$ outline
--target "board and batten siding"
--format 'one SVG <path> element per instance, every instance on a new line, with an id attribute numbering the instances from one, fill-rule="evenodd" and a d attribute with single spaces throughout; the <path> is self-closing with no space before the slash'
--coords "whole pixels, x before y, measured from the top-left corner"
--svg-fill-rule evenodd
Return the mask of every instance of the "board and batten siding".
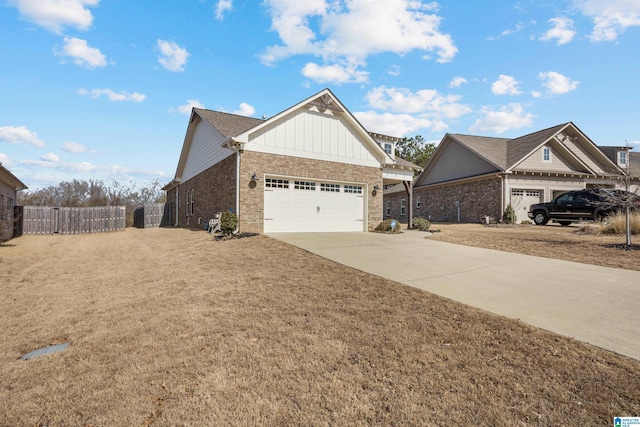
<path id="1" fill-rule="evenodd" d="M 588 171 L 577 167 L 570 162 L 553 147 L 548 146 L 541 147 L 533 153 L 515 168 L 516 171 L 548 171 L 564 173 L 588 173 Z M 543 161 L 543 149 L 546 147 L 551 148 L 551 161 L 547 162 Z"/>
<path id="2" fill-rule="evenodd" d="M 496 167 L 478 156 L 467 148 L 454 141 L 450 141 L 438 158 L 437 161 L 424 177 L 417 184 L 418 186 L 438 183 L 458 179 L 476 176 L 498 171 Z"/>
<path id="3" fill-rule="evenodd" d="M 373 148 L 347 124 L 346 120 L 340 116 L 313 112 L 305 109 L 301 109 L 285 117 L 249 136 L 249 143 L 245 145 L 245 150 L 272 154 L 359 165 L 363 166 L 380 167 L 380 161 L 375 157 Z"/>
<path id="4" fill-rule="evenodd" d="M 221 146 L 226 138 L 206 121 L 200 120 L 197 124 L 193 133 L 190 150 L 186 160 L 182 178 L 180 179 L 184 182 L 190 179 L 233 154 L 233 150 Z"/>

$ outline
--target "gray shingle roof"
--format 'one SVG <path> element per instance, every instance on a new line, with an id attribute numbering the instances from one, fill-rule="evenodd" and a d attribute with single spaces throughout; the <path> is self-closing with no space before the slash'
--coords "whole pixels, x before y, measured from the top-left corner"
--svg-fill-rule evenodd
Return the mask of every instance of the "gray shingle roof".
<path id="1" fill-rule="evenodd" d="M 400 166 L 406 167 L 410 167 L 414 169 L 422 169 L 421 167 L 398 156 L 395 156 L 395 163 Z"/>
<path id="2" fill-rule="evenodd" d="M 194 108 L 195 111 L 203 118 L 218 130 L 221 134 L 227 138 L 237 136 L 258 125 L 264 122 L 263 120 L 254 118 L 216 111 L 204 109 Z"/>
<path id="3" fill-rule="evenodd" d="M 451 137 L 494 164 L 503 170 L 507 170 L 545 141 L 552 137 L 569 123 L 565 123 L 513 139 L 455 134 L 450 134 Z"/>
<path id="4" fill-rule="evenodd" d="M 507 144 L 510 140 L 505 138 L 487 137 L 467 135 L 457 134 L 450 134 L 451 137 L 473 151 L 477 154 L 483 157 L 503 170 L 507 168 Z"/>

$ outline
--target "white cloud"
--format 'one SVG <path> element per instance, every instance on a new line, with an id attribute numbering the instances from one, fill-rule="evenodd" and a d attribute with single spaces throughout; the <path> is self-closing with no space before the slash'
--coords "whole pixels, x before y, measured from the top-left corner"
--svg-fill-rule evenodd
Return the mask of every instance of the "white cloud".
<path id="1" fill-rule="evenodd" d="M 580 82 L 575 80 L 572 80 L 568 77 L 560 73 L 551 71 L 549 72 L 542 72 L 538 74 L 538 79 L 542 80 L 542 86 L 546 88 L 551 95 L 555 95 L 564 94 L 577 89 Z"/>
<path id="2" fill-rule="evenodd" d="M 506 75 L 499 75 L 498 80 L 493 83 L 491 87 L 493 94 L 498 95 L 510 95 L 514 96 L 522 93 L 519 89 L 519 83 L 514 77 Z"/>
<path id="3" fill-rule="evenodd" d="M 104 95 L 111 101 L 116 102 L 130 101 L 133 102 L 141 102 L 147 97 L 144 95 L 136 92 L 132 93 L 124 92 L 117 93 L 112 90 L 107 88 L 101 89 L 97 89 L 87 90 L 83 88 L 78 90 L 78 94 L 89 96 L 92 98 L 96 99 Z"/>
<path id="4" fill-rule="evenodd" d="M 463 84 L 467 84 L 467 79 L 463 78 L 464 77 L 455 76 L 450 82 L 448 86 L 451 88 L 458 88 L 462 86 Z"/>
<path id="5" fill-rule="evenodd" d="M 6 167 L 8 167 L 12 165 L 12 161 L 10 160 L 9 156 L 5 154 L 0 152 L 0 165 L 2 165 Z"/>
<path id="6" fill-rule="evenodd" d="M 396 65 L 392 65 L 388 70 L 387 73 L 392 76 L 398 76 L 402 73 L 401 72 L 400 66 Z"/>
<path id="7" fill-rule="evenodd" d="M 536 98 L 540 98 L 544 95 L 541 92 L 537 91 L 532 91 L 531 93 L 532 97 Z"/>
<path id="8" fill-rule="evenodd" d="M 140 177 L 153 178 L 162 177 L 166 175 L 163 171 L 157 170 L 150 170 L 140 169 L 116 165 L 98 165 L 88 162 L 63 162 L 56 158 L 44 156 L 41 160 L 24 160 L 19 162 L 23 167 L 34 169 L 45 169 L 77 174 L 86 173 L 112 178 L 128 178 L 136 176 Z"/>
<path id="9" fill-rule="evenodd" d="M 421 129 L 430 129 L 435 132 L 439 132 L 444 131 L 447 127 L 445 123 L 441 121 L 418 117 L 408 114 L 379 113 L 374 111 L 366 111 L 364 112 L 355 112 L 354 115 L 357 119 L 367 130 L 388 135 L 401 136 L 405 136 L 415 132 Z"/>
<path id="10" fill-rule="evenodd" d="M 302 70 L 302 74 L 306 77 L 318 83 L 331 83 L 338 84 L 349 83 L 364 83 L 368 81 L 369 72 L 358 70 L 356 65 L 329 65 L 323 66 L 313 63 L 307 63 Z"/>
<path id="11" fill-rule="evenodd" d="M 44 141 L 40 140 L 35 132 L 28 130 L 26 126 L 12 127 L 14 126 L 5 126 L 0 128 L 0 141 L 3 141 L 14 144 L 21 144 L 23 143 L 32 145 L 37 147 L 41 147 L 45 146 Z"/>
<path id="12" fill-rule="evenodd" d="M 186 49 L 181 47 L 177 43 L 158 39 L 157 41 L 157 45 L 160 51 L 160 55 L 157 61 L 166 69 L 175 72 L 180 72 L 184 71 L 187 60 L 190 54 Z"/>
<path id="13" fill-rule="evenodd" d="M 86 40 L 70 37 L 64 37 L 64 47 L 60 50 L 54 48 L 54 53 L 59 56 L 67 57 L 71 57 L 76 65 L 91 69 L 94 69 L 100 67 L 105 67 L 107 64 L 106 57 L 101 53 L 99 49 L 89 46 Z"/>
<path id="14" fill-rule="evenodd" d="M 507 36 L 514 33 L 520 32 L 524 27 L 525 26 L 521 23 L 518 23 L 515 27 L 511 29 L 507 29 L 503 31 L 502 30 L 501 36 Z"/>
<path id="15" fill-rule="evenodd" d="M 73 153 L 83 153 L 88 152 L 87 148 L 83 145 L 75 142 L 70 141 L 68 142 L 64 142 L 62 146 L 62 149 L 68 152 Z"/>
<path id="16" fill-rule="evenodd" d="M 637 0 L 573 0 L 574 6 L 582 13 L 587 16 L 592 18 L 594 25 L 590 38 L 593 42 L 612 41 L 616 40 L 618 36 L 628 28 L 634 26 L 640 26 L 640 2 Z"/>
<path id="17" fill-rule="evenodd" d="M 51 152 L 41 157 L 42 160 L 55 163 L 60 161 L 59 157 L 54 153 Z"/>
<path id="18" fill-rule="evenodd" d="M 397 113 L 421 114 L 425 117 L 452 119 L 456 118 L 471 112 L 471 108 L 467 105 L 458 102 L 463 98 L 459 95 L 441 95 L 437 90 L 427 89 L 414 92 L 404 88 L 389 88 L 385 86 L 380 86 L 369 91 L 366 97 L 370 106 L 377 109 Z"/>
<path id="19" fill-rule="evenodd" d="M 244 116 L 251 116 L 255 114 L 255 108 L 252 106 L 246 103 L 241 103 L 239 109 L 232 112 L 230 113 L 233 114 Z"/>
<path id="20" fill-rule="evenodd" d="M 225 12 L 230 11 L 232 8 L 233 4 L 232 0 L 218 0 L 216 7 L 216 19 L 221 21 L 225 18 L 224 17 Z"/>
<path id="21" fill-rule="evenodd" d="M 272 22 L 272 29 L 277 32 L 282 43 L 267 48 L 262 56 L 262 61 L 268 65 L 288 57 L 300 54 L 309 54 L 322 57 L 328 65 L 336 62 L 356 64 L 363 64 L 369 55 L 384 52 L 389 52 L 401 55 L 414 50 L 436 54 L 438 62 L 450 62 L 458 51 L 450 35 L 440 31 L 442 18 L 435 14 L 438 7 L 436 2 L 428 3 L 411 0 L 310 0 L 306 1 L 292 0 L 265 0 Z"/>
<path id="22" fill-rule="evenodd" d="M 544 35 L 540 37 L 540 40 L 545 41 L 550 41 L 557 40 L 557 46 L 563 45 L 572 41 L 576 34 L 573 20 L 565 17 L 556 17 L 558 18 L 553 18 L 548 21 L 553 24 L 553 27 L 547 31 Z"/>
<path id="23" fill-rule="evenodd" d="M 17 8 L 20 14 L 27 20 L 45 28 L 55 33 L 60 34 L 64 27 L 70 26 L 79 30 L 86 30 L 91 27 L 93 20 L 93 16 L 91 12 L 88 8 L 97 6 L 100 0 L 9 0 L 9 5 Z"/>
<path id="24" fill-rule="evenodd" d="M 185 105 L 179 106 L 175 109 L 171 109 L 170 112 L 176 111 L 176 109 L 179 113 L 187 115 L 191 114 L 191 112 L 193 108 L 197 108 L 201 109 L 205 108 L 204 104 L 203 104 L 199 101 L 195 99 L 188 99 Z"/>
<path id="25" fill-rule="evenodd" d="M 510 130 L 531 126 L 533 122 L 534 115 L 530 113 L 525 113 L 521 104 L 517 103 L 511 103 L 506 106 L 502 106 L 499 110 L 495 110 L 490 107 L 483 107 L 481 111 L 483 115 L 481 118 L 477 119 L 475 123 L 470 127 L 470 131 L 475 133 L 480 132 L 488 132 L 500 134 Z"/>

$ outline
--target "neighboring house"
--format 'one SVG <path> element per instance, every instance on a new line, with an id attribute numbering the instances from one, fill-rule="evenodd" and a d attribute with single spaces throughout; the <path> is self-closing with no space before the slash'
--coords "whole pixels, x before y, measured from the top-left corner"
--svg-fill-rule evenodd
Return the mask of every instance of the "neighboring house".
<path id="1" fill-rule="evenodd" d="M 612 162 L 616 163 L 619 168 L 626 173 L 627 171 L 632 178 L 633 184 L 638 184 L 640 180 L 640 153 L 632 152 L 632 147 L 622 146 L 598 146 L 609 158 Z"/>
<path id="2" fill-rule="evenodd" d="M 175 213 L 174 226 L 201 228 L 219 211 L 232 211 L 238 214 L 240 232 L 336 231 L 366 231 L 375 228 L 382 219 L 382 189 L 385 184 L 406 182 L 408 189 L 416 166 L 394 156 L 395 142 L 399 139 L 367 132 L 331 91 L 326 89 L 268 119 L 256 119 L 222 112 L 193 108 L 174 179 L 164 189 Z"/>
<path id="3" fill-rule="evenodd" d="M 21 182 L 21 181 L 0 163 L 0 242 L 8 240 L 14 237 L 14 208 L 17 197 L 17 192 L 28 188 Z"/>
<path id="4" fill-rule="evenodd" d="M 619 179 L 622 170 L 573 123 L 569 122 L 514 139 L 452 134 L 446 134 L 422 172 L 414 181 L 413 192 L 413 214 L 435 221 L 464 222 L 480 222 L 487 216 L 494 222 L 500 219 L 507 205 L 511 204 L 515 210 L 518 221 L 528 220 L 527 213 L 531 204 L 547 201 L 568 190 L 598 187 L 621 187 Z M 394 217 L 402 221 L 407 221 L 409 199 L 399 185 L 384 191 L 385 217 Z"/>

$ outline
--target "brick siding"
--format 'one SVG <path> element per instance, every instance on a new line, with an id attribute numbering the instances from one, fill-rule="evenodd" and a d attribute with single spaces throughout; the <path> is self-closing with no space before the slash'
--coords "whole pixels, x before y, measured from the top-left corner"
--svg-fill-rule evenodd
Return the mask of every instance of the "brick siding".
<path id="1" fill-rule="evenodd" d="M 1 181 L 0 182 L 0 193 L 2 201 L 0 204 L 0 242 L 10 240 L 13 236 L 14 225 L 13 222 L 13 211 L 9 212 L 8 203 L 9 205 L 9 199 L 12 199 L 15 206 L 16 202 L 16 192 L 14 188 Z"/>
<path id="2" fill-rule="evenodd" d="M 478 222 L 486 215 L 490 216 L 492 222 L 496 222 L 502 217 L 501 206 L 501 200 L 502 184 L 500 179 L 492 178 L 484 180 L 460 184 L 454 184 L 438 186 L 417 187 L 413 189 L 413 199 L 414 217 L 422 217 L 434 222 L 458 222 L 458 209 L 455 202 L 460 201 L 460 222 Z M 407 214 L 400 216 L 400 209 L 401 199 L 405 199 L 408 203 L 408 197 L 405 191 L 384 196 L 385 218 L 395 218 L 404 223 L 408 222 L 408 204 L 406 209 Z M 391 206 L 391 215 L 386 214 L 387 200 Z M 418 196 L 420 200 L 420 207 L 417 206 Z"/>
<path id="3" fill-rule="evenodd" d="M 181 184 L 177 187 L 167 192 L 167 202 L 175 204 L 175 190 L 179 191 L 178 222 L 179 227 L 196 228 L 204 229 L 204 224 L 214 217 L 217 212 L 235 210 L 236 164 L 236 155 L 233 154 L 220 162 Z M 186 204 L 187 200 L 187 192 L 194 189 L 193 208 L 193 215 L 187 216 Z"/>

